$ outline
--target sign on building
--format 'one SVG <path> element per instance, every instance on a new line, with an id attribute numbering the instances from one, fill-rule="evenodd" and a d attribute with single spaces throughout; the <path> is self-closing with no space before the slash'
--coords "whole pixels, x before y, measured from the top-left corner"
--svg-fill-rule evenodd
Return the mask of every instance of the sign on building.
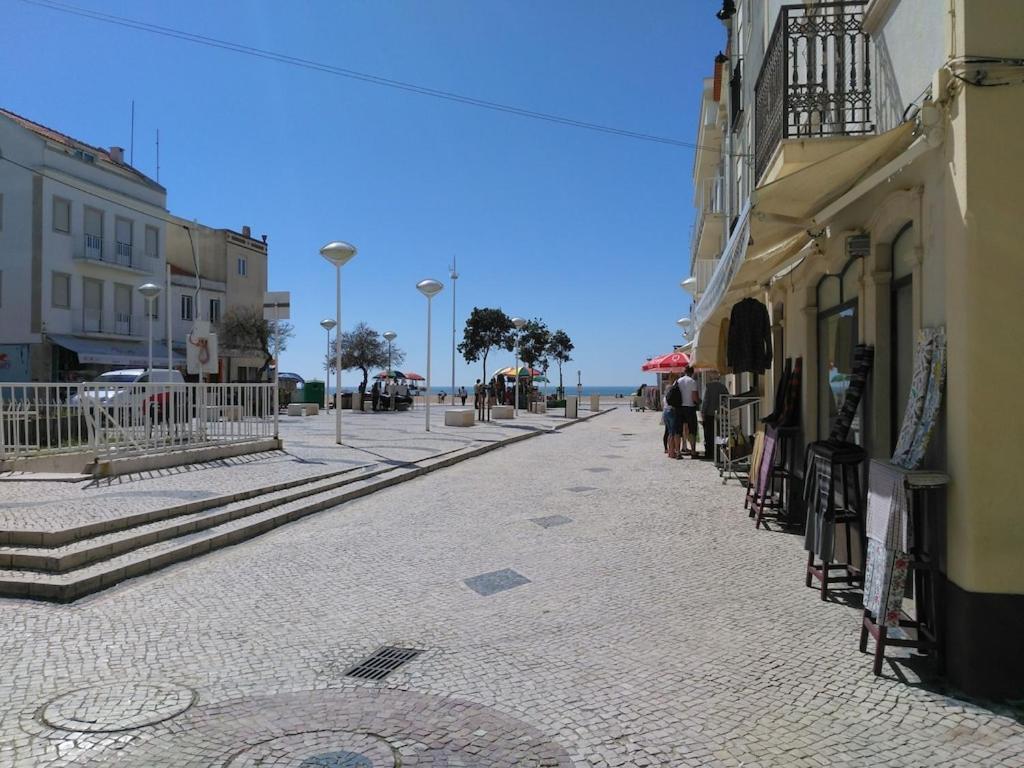
<path id="1" fill-rule="evenodd" d="M 210 332 L 210 323 L 202 320 L 195 321 L 186 341 L 186 356 L 187 370 L 189 374 L 217 373 L 219 369 L 217 334 Z"/>

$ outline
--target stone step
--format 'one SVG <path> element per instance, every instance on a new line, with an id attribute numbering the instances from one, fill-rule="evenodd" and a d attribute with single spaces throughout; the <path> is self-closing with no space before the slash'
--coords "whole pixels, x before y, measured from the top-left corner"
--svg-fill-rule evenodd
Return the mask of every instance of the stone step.
<path id="1" fill-rule="evenodd" d="M 64 573 L 166 540 L 212 528 L 226 522 L 242 518 L 276 506 L 338 488 L 391 471 L 392 467 L 377 468 L 354 474 L 350 471 L 317 476 L 297 486 L 267 492 L 244 499 L 186 514 L 157 515 L 154 522 L 136 524 L 131 527 L 97 535 L 57 547 L 22 547 L 0 546 L 0 569 Z"/>

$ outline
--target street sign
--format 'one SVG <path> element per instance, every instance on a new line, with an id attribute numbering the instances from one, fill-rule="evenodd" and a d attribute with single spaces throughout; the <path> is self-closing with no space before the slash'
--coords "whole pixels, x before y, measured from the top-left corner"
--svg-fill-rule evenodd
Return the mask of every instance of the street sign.
<path id="1" fill-rule="evenodd" d="M 263 308 L 264 319 L 270 321 L 290 319 L 290 292 L 286 291 L 265 292 Z"/>
<path id="2" fill-rule="evenodd" d="M 217 373 L 219 369 L 218 348 L 217 334 L 210 332 L 210 322 L 201 320 L 196 320 L 186 340 L 186 360 L 187 370 L 189 374 Z"/>

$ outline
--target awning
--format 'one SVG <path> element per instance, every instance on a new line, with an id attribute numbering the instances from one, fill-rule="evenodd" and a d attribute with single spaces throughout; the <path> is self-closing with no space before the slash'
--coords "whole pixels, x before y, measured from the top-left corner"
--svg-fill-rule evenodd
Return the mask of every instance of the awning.
<path id="1" fill-rule="evenodd" d="M 642 366 L 641 370 L 647 372 L 665 373 L 678 372 L 682 372 L 690 363 L 688 355 L 681 350 L 654 357 Z"/>
<path id="2" fill-rule="evenodd" d="M 57 345 L 75 353 L 82 364 L 118 365 L 136 367 L 145 367 L 148 362 L 148 346 L 147 342 L 115 341 L 82 338 L 68 335 L 49 334 L 48 338 Z M 163 341 L 153 341 L 154 367 L 166 367 L 167 349 Z M 183 356 L 179 354 L 175 357 L 180 364 L 183 360 Z"/>
<path id="3" fill-rule="evenodd" d="M 740 214 L 713 274 L 693 313 L 696 331 L 709 320 L 727 295 L 741 298 L 769 279 L 812 239 L 812 231 L 828 222 L 819 214 L 856 186 L 859 181 L 890 162 L 910 145 L 915 127 L 912 121 L 882 134 L 865 139 L 854 146 L 756 189 Z"/>

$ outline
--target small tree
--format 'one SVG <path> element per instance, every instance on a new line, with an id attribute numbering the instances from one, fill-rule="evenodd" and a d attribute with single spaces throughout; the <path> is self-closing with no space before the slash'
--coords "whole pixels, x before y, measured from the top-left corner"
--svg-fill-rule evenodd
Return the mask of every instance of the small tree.
<path id="1" fill-rule="evenodd" d="M 483 380 L 486 384 L 487 357 L 491 349 L 495 347 L 509 351 L 513 349 L 515 337 L 513 322 L 500 308 L 480 308 L 474 307 L 470 316 L 466 322 L 463 341 L 458 345 L 458 349 L 468 363 L 482 360 L 483 370 Z"/>
<path id="2" fill-rule="evenodd" d="M 286 348 L 288 340 L 294 336 L 294 329 L 291 324 L 283 321 L 271 321 L 264 318 L 262 307 L 240 305 L 228 309 L 216 325 L 219 343 L 226 348 L 243 354 L 262 355 L 265 361 L 259 370 L 259 379 L 263 379 L 272 363 Z M 272 349 L 275 337 L 276 325 L 278 348 Z"/>
<path id="3" fill-rule="evenodd" d="M 563 364 L 572 360 L 570 354 L 574 348 L 570 338 L 563 330 L 559 329 L 551 334 L 549 343 L 547 349 L 547 353 L 557 362 L 559 373 L 559 395 L 564 396 L 562 368 Z"/>
<path id="4" fill-rule="evenodd" d="M 377 368 L 386 368 L 388 364 L 388 345 L 378 332 L 364 322 L 359 322 L 352 330 L 341 334 L 340 340 L 342 355 L 342 370 L 358 369 L 363 373 L 362 391 L 365 391 L 368 380 L 369 370 Z M 404 352 L 392 344 L 391 353 L 391 365 L 396 366 L 404 360 Z M 325 369 L 335 373 L 337 359 L 333 353 L 325 361 Z"/>
<path id="5" fill-rule="evenodd" d="M 546 371 L 548 364 L 547 357 L 551 334 L 549 330 L 542 320 L 535 318 L 527 322 L 520 331 L 518 337 L 519 357 L 531 372 L 533 368 L 538 367 Z M 532 382 L 532 373 L 530 377 Z"/>

